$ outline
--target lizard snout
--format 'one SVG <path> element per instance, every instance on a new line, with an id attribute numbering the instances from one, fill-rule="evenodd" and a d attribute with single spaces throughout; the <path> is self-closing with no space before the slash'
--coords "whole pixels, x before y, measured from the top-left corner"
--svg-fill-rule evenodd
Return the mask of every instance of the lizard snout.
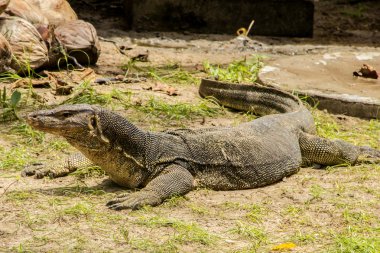
<path id="1" fill-rule="evenodd" d="M 26 118 L 27 123 L 30 125 L 35 126 L 40 121 L 39 117 L 37 113 L 29 113 Z"/>

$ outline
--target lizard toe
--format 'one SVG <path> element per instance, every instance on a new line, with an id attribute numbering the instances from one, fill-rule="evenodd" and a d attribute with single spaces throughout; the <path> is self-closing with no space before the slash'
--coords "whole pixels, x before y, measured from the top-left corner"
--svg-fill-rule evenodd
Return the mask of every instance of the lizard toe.
<path id="1" fill-rule="evenodd" d="M 35 175 L 36 171 L 42 168 L 43 164 L 41 163 L 33 163 L 35 164 L 27 165 L 21 172 L 21 176 L 24 177 L 31 176 Z"/>
<path id="2" fill-rule="evenodd" d="M 130 192 L 126 192 L 116 195 L 115 199 L 119 199 L 124 198 L 131 194 Z"/>
<path id="3" fill-rule="evenodd" d="M 49 169 L 41 168 L 43 169 L 39 169 L 35 171 L 35 177 L 38 179 L 40 179 L 46 176 L 50 173 L 50 170 Z"/>
<path id="4" fill-rule="evenodd" d="M 106 204 L 109 208 L 114 210 L 129 209 L 135 210 L 140 208 L 146 205 L 154 206 L 162 202 L 157 196 L 149 192 L 134 192 L 136 193 L 129 194 L 125 197 L 121 198 L 117 198 L 110 201 Z"/>
<path id="5" fill-rule="evenodd" d="M 109 209 L 118 211 L 120 210 L 127 209 L 129 208 L 121 203 L 118 203 L 108 206 Z"/>
<path id="6" fill-rule="evenodd" d="M 117 198 L 113 199 L 107 202 L 106 205 L 107 206 L 111 206 L 115 204 L 120 203 L 126 200 L 128 198 Z"/>

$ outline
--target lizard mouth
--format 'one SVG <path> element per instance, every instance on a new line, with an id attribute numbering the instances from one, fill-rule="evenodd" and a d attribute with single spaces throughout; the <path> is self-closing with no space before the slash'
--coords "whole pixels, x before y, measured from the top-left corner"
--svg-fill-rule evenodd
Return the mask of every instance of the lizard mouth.
<path id="1" fill-rule="evenodd" d="M 46 131 L 47 132 L 52 132 L 48 130 L 52 130 L 51 127 L 48 126 L 41 118 L 38 114 L 34 113 L 31 113 L 27 115 L 26 120 L 27 123 L 34 128 L 38 130 Z"/>

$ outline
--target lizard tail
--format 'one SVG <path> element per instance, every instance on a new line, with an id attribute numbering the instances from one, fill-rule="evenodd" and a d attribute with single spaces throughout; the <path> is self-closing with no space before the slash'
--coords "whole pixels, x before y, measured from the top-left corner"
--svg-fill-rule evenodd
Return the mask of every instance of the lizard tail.
<path id="1" fill-rule="evenodd" d="M 199 94 L 203 97 L 214 97 L 221 105 L 238 110 L 250 112 L 262 116 L 272 114 L 296 112 L 304 108 L 302 102 L 296 97 L 289 93 L 274 88 L 253 84 L 237 84 L 227 83 L 206 79 L 202 79 L 199 90 Z"/>

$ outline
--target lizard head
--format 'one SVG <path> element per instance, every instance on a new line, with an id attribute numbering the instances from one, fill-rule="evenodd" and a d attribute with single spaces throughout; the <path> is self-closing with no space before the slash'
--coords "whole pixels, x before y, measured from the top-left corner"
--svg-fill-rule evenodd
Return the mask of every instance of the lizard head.
<path id="1" fill-rule="evenodd" d="M 107 142 L 102 133 L 99 117 L 100 108 L 85 104 L 78 104 L 76 105 L 63 105 L 50 110 L 42 110 L 31 113 L 27 116 L 27 121 L 29 125 L 38 130 L 65 137 L 71 139 L 75 139 L 79 140 L 84 138 L 88 140 L 88 138 L 97 137 L 105 142 Z"/>

